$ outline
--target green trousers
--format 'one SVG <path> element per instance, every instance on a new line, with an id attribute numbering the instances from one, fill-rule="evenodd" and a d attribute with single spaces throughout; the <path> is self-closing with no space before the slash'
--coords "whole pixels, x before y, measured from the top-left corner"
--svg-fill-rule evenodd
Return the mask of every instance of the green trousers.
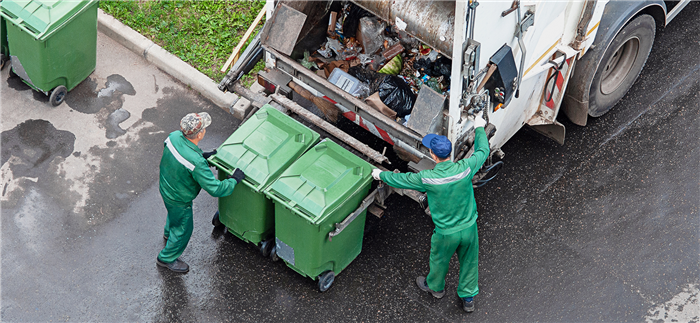
<path id="1" fill-rule="evenodd" d="M 450 260 L 453 254 L 457 254 L 460 266 L 458 293 L 458 297 L 472 297 L 478 294 L 478 236 L 477 225 L 475 224 L 467 228 L 452 234 L 441 234 L 436 231 L 433 234 L 431 239 L 430 270 L 426 279 L 429 289 L 436 291 L 443 291 L 445 287 L 445 278 L 448 271 Z"/>
<path id="2" fill-rule="evenodd" d="M 168 238 L 166 245 L 160 252 L 158 256 L 159 260 L 166 263 L 174 262 L 184 251 L 188 243 L 193 231 L 193 211 L 191 202 L 187 205 L 174 205 L 164 201 L 168 213 L 164 230 L 164 236 Z"/>

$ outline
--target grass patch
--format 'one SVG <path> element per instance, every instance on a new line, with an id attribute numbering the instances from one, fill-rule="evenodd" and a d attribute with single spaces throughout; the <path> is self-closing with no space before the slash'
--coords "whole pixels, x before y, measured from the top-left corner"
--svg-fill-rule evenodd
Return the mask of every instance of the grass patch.
<path id="1" fill-rule="evenodd" d="M 264 5 L 266 1 L 226 1 L 222 0 L 212 1 L 100 1 L 100 8 L 120 21 L 186 62 L 218 83 L 226 75 L 219 71 L 243 35 Z M 265 66 L 259 63 L 251 73 L 256 73 Z M 262 28 L 263 23 L 259 23 L 255 33 Z"/>

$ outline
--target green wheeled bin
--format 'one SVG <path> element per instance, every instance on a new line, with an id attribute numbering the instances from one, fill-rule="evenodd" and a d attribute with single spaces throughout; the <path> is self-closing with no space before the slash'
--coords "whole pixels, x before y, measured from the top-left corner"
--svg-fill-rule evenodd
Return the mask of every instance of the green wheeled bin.
<path id="1" fill-rule="evenodd" d="M 96 69 L 97 18 L 98 0 L 79 1 L 73 0 L 3 0 L 0 4 L 0 14 L 6 21 L 7 43 L 10 53 L 12 71 L 33 89 L 50 96 L 50 103 L 55 106 L 63 102 L 66 94 L 86 78 Z"/>
<path id="2" fill-rule="evenodd" d="M 302 124 L 269 105 L 265 105 L 244 123 L 217 149 L 217 154 L 209 158 L 209 162 L 217 167 L 220 179 L 224 179 L 237 168 L 245 172 L 246 177 L 234 190 L 230 196 L 219 198 L 219 210 L 212 221 L 215 226 L 219 222 L 227 227 L 229 232 L 243 240 L 258 245 L 264 256 L 268 256 L 274 245 L 274 205 L 263 192 L 288 166 L 319 140 L 320 135 Z"/>
<path id="3" fill-rule="evenodd" d="M 7 39 L 6 26 L 5 19 L 0 14 L 0 70 L 4 67 L 7 60 L 9 60 L 9 49 L 7 45 Z M 0 1 L 0 7 L 2 4 L 1 0 Z"/>
<path id="4" fill-rule="evenodd" d="M 340 223 L 355 211 L 368 194 L 372 181 L 371 172 L 374 167 L 332 141 L 325 139 L 308 151 L 288 168 L 280 177 L 265 190 L 265 194 L 275 201 L 275 226 L 276 246 L 273 252 L 290 267 L 299 273 L 318 281 L 319 290 L 323 292 L 329 288 L 337 275 L 353 261 L 361 252 L 367 210 L 365 209 L 339 232 L 336 231 L 336 224 Z M 331 231 L 336 235 L 331 239 Z"/>

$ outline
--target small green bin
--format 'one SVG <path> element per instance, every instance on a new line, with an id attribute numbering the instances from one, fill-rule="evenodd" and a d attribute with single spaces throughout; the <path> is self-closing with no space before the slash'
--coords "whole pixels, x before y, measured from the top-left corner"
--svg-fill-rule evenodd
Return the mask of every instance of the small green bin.
<path id="1" fill-rule="evenodd" d="M 323 291 L 329 287 L 335 277 L 357 257 L 361 251 L 366 215 L 366 209 L 359 215 L 341 232 L 329 242 L 329 232 L 336 230 L 336 225 L 357 209 L 368 193 L 372 182 L 371 172 L 373 168 L 370 164 L 330 140 L 325 139 L 307 152 L 289 167 L 264 193 L 275 201 L 275 218 L 276 254 L 290 267 L 302 275 L 319 280 L 319 288 Z"/>
<path id="2" fill-rule="evenodd" d="M 0 14 L 0 59 L 2 59 L 2 63 L 4 63 L 4 59 L 9 58 L 9 50 L 7 44 L 7 36 L 5 19 Z M 0 6 L 2 5 L 0 1 Z"/>
<path id="3" fill-rule="evenodd" d="M 21 77 L 24 82 L 34 89 L 47 95 L 54 90 L 60 90 L 63 94 L 56 103 L 51 97 L 53 105 L 60 104 L 66 92 L 71 90 L 91 74 L 96 66 L 97 18 L 98 0 L 81 1 L 69 0 L 3 0 L 0 4 L 0 13 L 6 21 L 7 41 L 11 56 L 12 71 Z"/>
<path id="4" fill-rule="evenodd" d="M 264 195 L 263 190 L 271 183 L 294 161 L 319 140 L 320 135 L 292 118 L 280 112 L 270 105 L 265 105 L 231 135 L 217 150 L 217 154 L 211 157 L 208 161 L 217 166 L 220 179 L 224 179 L 238 167 L 246 174 L 246 178 L 236 187 L 230 196 L 219 198 L 219 221 L 226 226 L 231 233 L 245 241 L 256 244 L 274 238 L 274 203 Z"/>

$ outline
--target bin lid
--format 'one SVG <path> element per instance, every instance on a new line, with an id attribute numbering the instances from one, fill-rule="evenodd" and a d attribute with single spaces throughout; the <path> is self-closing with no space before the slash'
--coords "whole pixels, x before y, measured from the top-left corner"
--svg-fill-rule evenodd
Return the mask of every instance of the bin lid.
<path id="1" fill-rule="evenodd" d="M 265 191 L 267 195 L 274 196 L 278 201 L 282 201 L 299 215 L 316 224 L 323 222 L 327 216 L 331 214 L 349 198 L 371 184 L 371 172 L 374 167 L 367 162 L 330 140 L 324 139 L 295 162 L 273 183 Z"/>
<path id="2" fill-rule="evenodd" d="M 87 0 L 83 1 L 69 0 L 3 0 L 0 10 L 3 17 L 14 24 L 18 26 L 38 40 L 43 40 L 49 37 L 53 33 L 61 28 L 76 16 L 94 4 L 96 5 L 97 0 Z"/>
<path id="3" fill-rule="evenodd" d="M 210 158 L 210 161 L 220 169 L 230 173 L 236 168 L 240 168 L 246 174 L 246 178 L 243 182 L 257 191 L 261 191 L 273 181 L 294 161 L 319 140 L 320 135 L 297 121 L 279 111 L 270 105 L 266 104 L 257 112 L 237 129 L 217 150 L 217 154 Z"/>

